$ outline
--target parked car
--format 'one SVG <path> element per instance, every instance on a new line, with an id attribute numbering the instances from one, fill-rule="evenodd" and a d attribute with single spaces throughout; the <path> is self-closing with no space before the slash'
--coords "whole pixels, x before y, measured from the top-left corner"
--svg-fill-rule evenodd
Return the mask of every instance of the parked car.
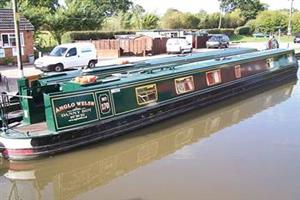
<path id="1" fill-rule="evenodd" d="M 300 43 L 300 33 L 297 33 L 294 39 L 294 43 Z"/>
<path id="2" fill-rule="evenodd" d="M 185 38 L 172 38 L 168 39 L 168 40 L 166 44 L 167 52 L 168 53 L 182 53 L 189 52 L 191 53 L 193 49 L 192 44 L 188 42 Z"/>
<path id="3" fill-rule="evenodd" d="M 43 71 L 53 71 L 60 72 L 66 69 L 77 67 L 88 67 L 90 68 L 95 67 L 98 61 L 94 44 L 90 43 L 72 43 L 68 44 L 64 44 L 56 46 L 51 52 L 48 56 L 44 56 L 40 58 L 37 59 L 34 64 L 35 68 L 39 69 Z"/>
<path id="4" fill-rule="evenodd" d="M 209 48 L 228 48 L 229 46 L 230 40 L 228 36 L 224 34 L 213 34 L 215 35 L 211 35 L 211 36 L 207 42 L 206 43 L 206 47 Z"/>

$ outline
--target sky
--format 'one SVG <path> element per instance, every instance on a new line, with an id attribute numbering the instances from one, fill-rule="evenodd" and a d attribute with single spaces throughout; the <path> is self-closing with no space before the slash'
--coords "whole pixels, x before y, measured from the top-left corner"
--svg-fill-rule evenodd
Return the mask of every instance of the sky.
<path id="1" fill-rule="evenodd" d="M 218 0 L 133 0 L 133 2 L 140 5 L 144 7 L 144 9 L 148 12 L 153 12 L 160 15 L 163 15 L 168 8 L 174 8 L 180 10 L 180 11 L 196 13 L 202 9 L 210 13 L 213 12 L 218 12 L 219 10 L 219 5 Z M 290 7 L 290 0 L 261 0 L 262 3 L 265 3 L 269 5 L 269 10 L 284 9 L 284 8 L 289 9 Z M 294 3 L 294 8 L 300 10 L 300 2 L 299 0 L 295 0 Z"/>

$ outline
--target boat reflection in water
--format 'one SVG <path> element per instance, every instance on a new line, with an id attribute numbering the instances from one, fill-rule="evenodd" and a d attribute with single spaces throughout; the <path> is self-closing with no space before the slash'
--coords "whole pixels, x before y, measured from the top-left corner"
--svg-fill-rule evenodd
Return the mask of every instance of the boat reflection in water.
<path id="1" fill-rule="evenodd" d="M 260 91 L 232 99 L 205 109 L 195 111 L 176 118 L 168 120 L 136 132 L 132 134 L 101 143 L 101 145 L 90 146 L 75 152 L 32 162 L 10 162 L 2 160 L 2 169 L 0 171 L 0 200 L 23 198 L 21 199 L 46 199 L 46 197 L 53 196 L 49 199 L 72 199 L 78 195 L 102 186 L 108 183 L 117 177 L 124 175 L 142 166 L 171 154 L 185 146 L 198 142 L 223 129 L 229 127 L 253 116 L 253 115 L 287 100 L 291 96 L 293 89 L 295 83 L 290 83 L 265 92 Z"/>

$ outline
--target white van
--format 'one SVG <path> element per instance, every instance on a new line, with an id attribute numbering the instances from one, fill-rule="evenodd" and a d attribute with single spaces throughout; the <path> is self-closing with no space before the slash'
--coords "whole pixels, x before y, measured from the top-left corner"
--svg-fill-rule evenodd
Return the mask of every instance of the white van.
<path id="1" fill-rule="evenodd" d="M 65 69 L 77 67 L 88 67 L 90 68 L 95 67 L 98 61 L 96 51 L 94 44 L 90 43 L 72 43 L 68 44 L 64 44 L 56 46 L 51 52 L 48 56 L 44 56 L 40 58 L 37 59 L 34 64 L 35 68 L 39 69 L 43 71 L 54 71 L 59 72 L 64 70 Z"/>
<path id="2" fill-rule="evenodd" d="M 192 44 L 188 42 L 185 38 L 169 38 L 166 45 L 167 53 L 183 53 L 187 52 L 191 53 L 193 49 Z"/>

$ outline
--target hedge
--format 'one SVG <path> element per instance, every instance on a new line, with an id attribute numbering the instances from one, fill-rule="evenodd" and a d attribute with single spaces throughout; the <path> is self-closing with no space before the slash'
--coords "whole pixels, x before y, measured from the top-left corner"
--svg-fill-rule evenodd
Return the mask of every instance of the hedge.
<path id="1" fill-rule="evenodd" d="M 251 28 L 247 26 L 241 26 L 243 27 L 239 27 L 235 29 L 235 34 L 238 35 L 250 35 L 251 32 Z"/>
<path id="2" fill-rule="evenodd" d="M 135 32 L 131 31 L 116 31 L 112 32 L 106 31 L 71 31 L 73 32 L 69 32 L 68 31 L 67 36 L 64 37 L 70 38 L 71 41 L 80 40 L 91 40 L 108 39 L 114 39 L 115 37 L 115 35 L 122 35 L 131 34 L 135 34 Z"/>
<path id="3" fill-rule="evenodd" d="M 228 36 L 233 36 L 234 34 L 234 29 L 230 28 L 219 29 L 215 28 L 216 29 L 206 29 L 206 31 L 210 34 L 226 34 Z"/>

